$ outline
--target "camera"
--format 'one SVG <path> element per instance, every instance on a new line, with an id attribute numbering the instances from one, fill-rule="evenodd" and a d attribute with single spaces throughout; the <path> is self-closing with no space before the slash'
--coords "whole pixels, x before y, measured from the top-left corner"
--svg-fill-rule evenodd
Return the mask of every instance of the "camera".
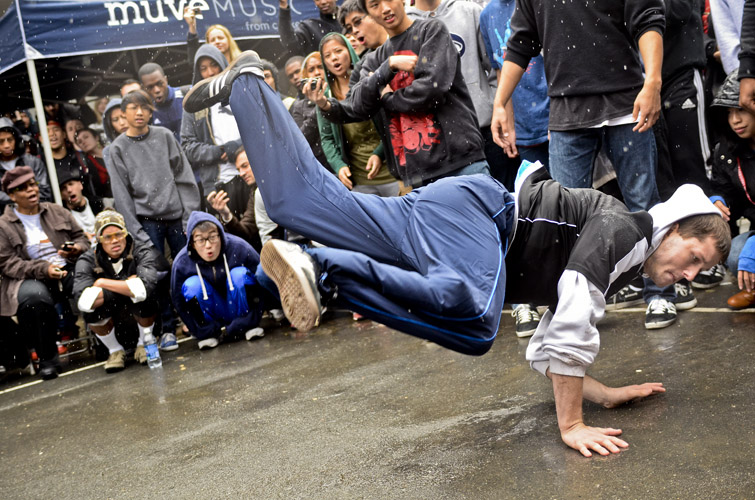
<path id="1" fill-rule="evenodd" d="M 300 81 L 300 85 L 303 91 L 306 85 L 309 85 L 311 90 L 315 90 L 316 88 L 317 82 L 320 78 L 311 78 L 307 79 L 301 79 Z"/>
<path id="2" fill-rule="evenodd" d="M 72 241 L 67 241 L 63 243 L 61 248 L 62 248 L 63 251 L 69 252 L 72 250 L 73 250 L 75 243 Z"/>

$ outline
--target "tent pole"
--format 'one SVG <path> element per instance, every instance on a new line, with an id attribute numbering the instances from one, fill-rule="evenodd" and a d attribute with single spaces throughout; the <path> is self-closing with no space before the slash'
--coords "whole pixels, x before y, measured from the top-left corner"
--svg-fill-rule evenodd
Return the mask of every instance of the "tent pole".
<path id="1" fill-rule="evenodd" d="M 45 157 L 50 185 L 54 198 L 55 203 L 62 205 L 62 200 L 59 187 L 57 174 L 50 144 L 46 120 L 34 59 L 27 59 L 26 63 L 29 76 L 34 103 Z"/>

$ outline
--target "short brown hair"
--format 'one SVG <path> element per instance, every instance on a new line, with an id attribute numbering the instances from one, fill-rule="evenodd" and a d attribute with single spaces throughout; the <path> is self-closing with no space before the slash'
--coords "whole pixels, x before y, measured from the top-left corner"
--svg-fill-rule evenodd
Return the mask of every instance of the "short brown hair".
<path id="1" fill-rule="evenodd" d="M 721 260 L 725 261 L 728 256 L 731 245 L 731 230 L 728 224 L 720 215 L 714 214 L 700 214 L 687 217 L 679 221 L 677 229 L 681 237 L 686 239 L 693 237 L 701 241 L 711 237 L 715 240 L 716 249 L 721 256 Z"/>
<path id="2" fill-rule="evenodd" d="M 148 108 L 150 112 L 154 113 L 154 106 L 151 97 L 143 90 L 141 89 L 130 92 L 123 97 L 121 103 L 121 109 L 125 112 L 128 105 L 129 104 L 133 103 L 143 107 Z"/>

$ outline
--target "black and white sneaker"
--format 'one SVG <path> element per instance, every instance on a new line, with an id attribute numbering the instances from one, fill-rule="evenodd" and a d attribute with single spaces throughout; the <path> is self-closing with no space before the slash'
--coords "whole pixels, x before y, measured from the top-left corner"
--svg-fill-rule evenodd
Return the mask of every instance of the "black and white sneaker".
<path id="1" fill-rule="evenodd" d="M 664 328 L 672 324 L 676 321 L 677 315 L 676 308 L 674 304 L 663 298 L 656 298 L 651 301 L 646 310 L 645 323 L 645 329 L 659 329 Z"/>
<path id="2" fill-rule="evenodd" d="M 242 53 L 224 70 L 215 76 L 205 79 L 195 84 L 183 98 L 183 107 L 185 111 L 192 113 L 208 108 L 219 102 L 226 102 L 230 97 L 233 82 L 240 74 L 251 73 L 264 78 L 261 61 L 257 53 L 250 50 Z"/>
<path id="3" fill-rule="evenodd" d="M 711 268 L 711 269 L 699 272 L 695 278 L 691 282 L 692 287 L 699 289 L 707 289 L 712 288 L 720 284 L 724 279 L 726 270 L 725 266 L 721 264 L 717 264 Z"/>
<path id="4" fill-rule="evenodd" d="M 260 256 L 260 260 L 264 271 L 275 283 L 278 289 L 284 313 L 293 327 L 300 331 L 307 331 L 318 325 L 322 313 L 321 298 L 317 285 L 320 273 L 317 265 L 313 259 L 297 244 L 285 241 L 273 239 L 264 244 Z"/>
<path id="5" fill-rule="evenodd" d="M 674 284 L 676 296 L 674 303 L 677 310 L 688 310 L 693 308 L 697 305 L 697 301 L 689 282 L 685 280 L 683 280 Z"/>
<path id="6" fill-rule="evenodd" d="M 621 289 L 615 294 L 607 299 L 605 310 L 609 311 L 621 309 L 639 305 L 644 303 L 643 294 L 643 288 L 631 285 L 627 285 Z"/>
<path id="7" fill-rule="evenodd" d="M 537 309 L 529 304 L 519 304 L 512 312 L 512 317 L 515 317 L 516 329 L 516 335 L 520 338 L 524 338 L 532 336 L 535 332 L 540 321 L 540 317 Z"/>

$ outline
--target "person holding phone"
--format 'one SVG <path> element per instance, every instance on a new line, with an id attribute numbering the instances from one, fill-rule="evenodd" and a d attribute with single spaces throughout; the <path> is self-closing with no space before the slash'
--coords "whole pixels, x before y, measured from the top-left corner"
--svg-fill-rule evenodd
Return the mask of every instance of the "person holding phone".
<path id="1" fill-rule="evenodd" d="M 56 378 L 61 369 L 56 343 L 58 316 L 55 305 L 59 303 L 67 304 L 72 295 L 74 268 L 75 262 L 79 255 L 89 249 L 89 241 L 69 211 L 59 205 L 40 201 L 39 186 L 31 167 L 21 166 L 6 172 L 1 179 L 2 188 L 14 204 L 7 207 L 0 221 L 0 316 L 17 316 L 21 331 L 28 333 L 40 360 L 40 373 L 43 379 Z"/>

